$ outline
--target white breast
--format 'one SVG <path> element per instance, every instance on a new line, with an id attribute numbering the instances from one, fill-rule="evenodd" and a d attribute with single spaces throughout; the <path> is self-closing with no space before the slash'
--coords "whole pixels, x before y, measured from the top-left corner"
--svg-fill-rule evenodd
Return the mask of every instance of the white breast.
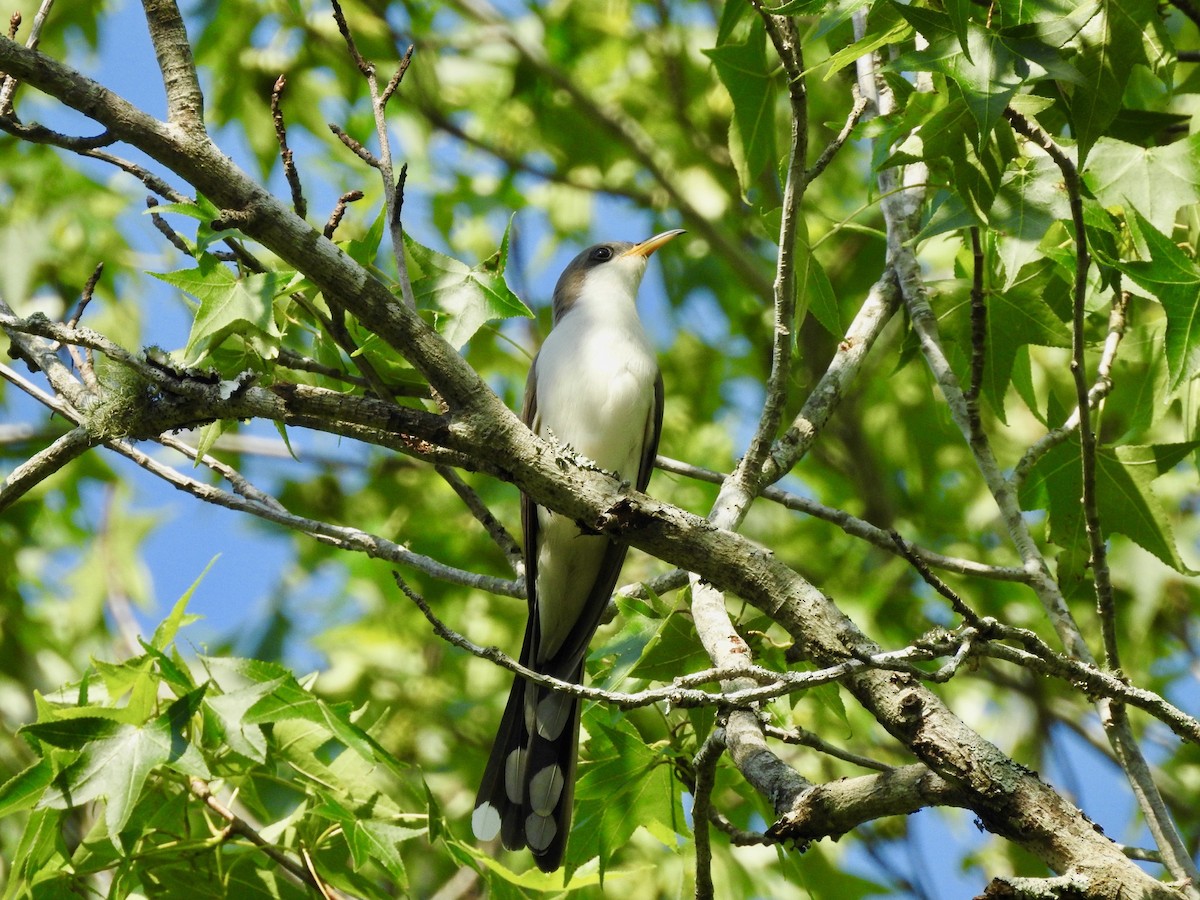
<path id="1" fill-rule="evenodd" d="M 538 358 L 538 433 L 545 437 L 550 430 L 560 443 L 566 443 L 607 470 L 619 473 L 625 480 L 635 480 L 645 437 L 645 424 L 653 403 L 657 364 L 648 340 L 636 318 L 631 322 L 602 323 L 576 309 L 563 319 L 546 341 Z"/>

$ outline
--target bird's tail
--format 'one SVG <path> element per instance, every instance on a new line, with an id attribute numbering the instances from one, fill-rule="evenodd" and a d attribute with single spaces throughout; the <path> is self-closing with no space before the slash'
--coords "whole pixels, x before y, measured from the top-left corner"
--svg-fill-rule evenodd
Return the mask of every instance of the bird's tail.
<path id="1" fill-rule="evenodd" d="M 551 872 L 561 867 L 571 822 L 580 716 L 579 698 L 529 683 L 518 675 L 514 681 L 478 794 L 471 824 L 477 840 L 491 840 L 499 834 L 506 849 L 519 849 L 528 845 L 540 870 Z M 582 663 L 567 679 L 579 682 Z M 528 666 L 525 647 L 520 661 Z"/>

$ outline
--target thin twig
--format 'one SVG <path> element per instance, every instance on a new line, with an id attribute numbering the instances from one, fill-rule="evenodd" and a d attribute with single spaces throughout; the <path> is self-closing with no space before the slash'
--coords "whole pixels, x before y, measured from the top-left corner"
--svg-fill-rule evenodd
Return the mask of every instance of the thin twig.
<path id="1" fill-rule="evenodd" d="M 723 729 L 714 729 L 705 740 L 693 759 L 695 774 L 692 815 L 696 859 L 695 880 L 695 900 L 712 900 L 714 893 L 712 874 L 711 838 L 709 830 L 709 823 L 712 810 L 712 793 L 715 782 L 716 766 L 725 748 Z"/>
<path id="2" fill-rule="evenodd" d="M 505 555 L 511 568 L 518 576 L 522 576 L 524 571 L 523 555 L 516 540 L 490 510 L 476 492 L 454 469 L 444 466 L 435 466 L 435 471 L 452 488 L 475 518 L 484 528 L 493 541 Z"/>
<path id="3" fill-rule="evenodd" d="M 56 146 L 79 153 L 83 153 L 111 145 L 118 139 L 108 131 L 92 136 L 74 136 L 64 134 L 37 123 L 22 123 L 10 112 L 0 116 L 0 129 L 30 143 L 45 144 Z"/>
<path id="4" fill-rule="evenodd" d="M 374 116 L 379 151 L 374 163 L 359 155 L 379 170 L 383 185 L 388 227 L 402 297 L 410 309 L 416 309 L 416 302 L 407 269 L 403 228 L 400 216 L 407 165 L 402 166 L 399 178 L 394 176 L 391 142 L 386 119 L 387 100 L 380 92 L 375 65 L 365 60 L 358 50 L 338 0 L 331 0 L 334 17 L 352 58 L 367 82 Z M 398 86 L 411 58 L 412 47 L 410 46 L 393 79 Z M 343 133 L 336 132 L 341 139 Z M 390 82 L 388 87 L 395 91 Z"/>
<path id="5" fill-rule="evenodd" d="M 1005 116 L 1014 130 L 1044 150 L 1062 173 L 1072 218 L 1076 251 L 1073 296 L 1071 372 L 1076 391 L 1077 407 L 1079 413 L 1078 428 L 1081 444 L 1082 502 L 1107 667 L 1116 672 L 1120 672 L 1120 658 L 1116 635 L 1115 609 L 1105 541 L 1099 516 L 1096 483 L 1097 438 L 1092 426 L 1086 366 L 1086 292 L 1090 257 L 1087 245 L 1081 181 L 1077 167 L 1062 149 L 1035 123 L 1010 108 L 1006 108 Z"/>
<path id="6" fill-rule="evenodd" d="M 209 808 L 226 822 L 230 833 L 236 834 L 248 840 L 272 860 L 304 885 L 323 893 L 327 897 L 338 895 L 327 893 L 321 882 L 303 865 L 264 839 L 252 825 L 234 813 L 218 800 L 208 784 L 196 777 L 190 776 L 187 781 L 189 790 Z"/>
<path id="7" fill-rule="evenodd" d="M 0 484 L 0 513 L 9 508 L 31 490 L 68 464 L 81 456 L 99 443 L 86 427 L 78 426 L 57 439 L 51 444 L 14 468 Z M 4 374 L 7 380 L 8 367 L 0 365 L 0 374 Z"/>
<path id="8" fill-rule="evenodd" d="M 178 191 L 163 179 L 141 166 L 130 161 L 101 150 L 87 150 L 79 154 L 106 162 L 126 172 L 141 181 L 144 186 L 154 193 L 159 194 L 175 203 L 187 203 L 192 202 L 190 198 Z"/>
<path id="9" fill-rule="evenodd" d="M 1096 380 L 1088 394 L 1088 406 L 1097 409 L 1113 388 L 1112 369 L 1127 326 L 1126 316 L 1129 300 L 1128 292 L 1116 290 L 1110 309 L 1107 335 L 1098 366 Z M 1019 489 L 1036 463 L 1050 450 L 1071 438 L 1076 432 L 1079 420 L 1079 411 L 1077 407 L 1062 425 L 1050 431 L 1027 449 L 1015 467 L 1011 479 L 1014 488 Z"/>
<path id="10" fill-rule="evenodd" d="M 146 205 L 150 212 L 151 220 L 155 228 L 178 250 L 185 255 L 190 257 L 194 255 L 186 242 L 155 209 L 161 204 L 158 198 L 152 195 L 146 197 Z"/>
<path id="11" fill-rule="evenodd" d="M 969 228 L 972 250 L 973 266 L 972 288 L 970 294 L 971 322 L 971 354 L 970 385 L 965 394 L 971 425 L 972 434 L 979 434 L 982 428 L 979 411 L 979 400 L 981 392 L 986 358 L 987 316 L 984 288 L 984 275 L 985 259 L 978 226 Z"/>
<path id="12" fill-rule="evenodd" d="M 854 91 L 854 103 L 840 132 L 826 147 L 813 165 L 804 174 L 805 183 L 810 184 L 819 177 L 847 141 L 855 126 L 862 117 L 866 110 L 868 105 L 867 99 L 861 95 L 856 87 Z"/>
<path id="13" fill-rule="evenodd" d="M 285 75 L 281 74 L 273 86 L 270 104 L 277 143 L 279 144 L 284 173 L 291 193 L 293 209 L 300 218 L 306 218 L 307 204 L 302 192 L 302 187 L 294 159 L 293 152 L 289 147 L 287 142 L 286 127 L 280 103 L 282 93 L 287 83 Z"/>
<path id="14" fill-rule="evenodd" d="M 868 769 L 884 772 L 891 771 L 894 767 L 868 757 L 853 753 L 831 744 L 812 732 L 798 727 L 787 729 L 768 724 L 764 726 L 765 733 L 770 737 L 788 744 L 808 747 L 837 759 Z"/>
<path id="15" fill-rule="evenodd" d="M 329 128 L 347 148 L 353 152 L 364 162 L 374 168 L 380 168 L 380 161 L 357 140 L 351 136 L 335 123 L 327 123 Z"/>
<path id="16" fill-rule="evenodd" d="M 414 50 L 414 45 L 410 44 L 407 49 L 397 69 L 381 94 L 381 103 L 386 106 L 395 92 L 401 84 L 411 62 Z"/>
<path id="17" fill-rule="evenodd" d="M 808 110 L 802 51 L 794 22 L 790 18 L 769 14 L 758 0 L 752 0 L 783 64 L 787 75 L 791 130 L 787 171 L 784 190 L 773 293 L 774 311 L 771 370 L 765 386 L 765 399 L 756 430 L 742 459 L 721 493 L 727 495 L 715 521 L 723 527 L 730 527 L 741 521 L 749 504 L 764 482 L 763 467 L 778 431 L 787 400 L 794 338 L 797 287 L 795 279 L 796 236 L 801 223 L 801 210 L 806 188 Z M 726 510 L 733 516 L 726 521 Z"/>
<path id="18" fill-rule="evenodd" d="M 901 672 L 928 680 L 934 676 L 916 667 L 915 663 L 958 654 L 963 642 L 959 635 L 944 636 L 942 641 L 897 650 L 868 654 L 817 670 L 778 672 L 740 661 L 734 653 L 732 662 L 674 679 L 670 684 L 633 693 L 611 691 L 554 678 L 525 667 L 496 647 L 482 647 L 446 625 L 433 611 L 423 596 L 409 585 L 398 572 L 392 572 L 398 587 L 423 613 L 438 637 L 478 657 L 495 663 L 532 683 L 586 699 L 603 702 L 619 709 L 632 709 L 665 702 L 676 708 L 713 707 L 731 711 L 730 721 L 748 706 L 809 688 L 842 680 L 870 668 Z M 718 681 L 721 689 L 716 692 L 700 690 L 695 686 Z M 761 743 L 762 725 L 756 721 L 750 731 L 756 731 Z M 736 754 L 733 741 L 726 744 Z M 964 631 L 963 635 L 973 638 L 974 634 Z"/>
<path id="19" fill-rule="evenodd" d="M 97 284 L 104 270 L 104 263 L 100 262 L 95 267 L 92 274 L 86 282 L 79 301 L 72 314 L 66 323 L 69 328 L 74 328 L 79 324 L 84 312 L 91 301 Z"/>
<path id="20" fill-rule="evenodd" d="M 42 0 L 34 19 L 28 36 L 25 43 L 27 49 L 34 50 L 38 47 L 44 25 L 53 4 L 53 0 Z M 13 113 L 13 98 L 19 82 L 14 76 L 6 74 L 0 81 L 0 118 L 8 118 Z M 14 41 L 22 19 L 20 12 L 14 12 L 10 18 L 9 25 L 9 39 Z"/>
<path id="21" fill-rule="evenodd" d="M 1085 305 L 1087 274 L 1090 263 L 1087 247 L 1080 178 L 1075 164 L 1039 125 L 1007 107 L 1004 115 L 1014 130 L 1042 148 L 1062 172 L 1069 200 L 1076 243 L 1073 309 L 1072 375 L 1075 383 L 1079 413 L 1083 486 L 1083 506 L 1107 666 L 1120 678 L 1120 664 L 1116 633 L 1115 608 L 1107 560 L 1107 550 L 1099 519 L 1095 477 L 1096 436 L 1091 424 L 1090 406 L 1085 365 Z M 1101 705 L 1101 720 L 1162 855 L 1166 868 L 1177 880 L 1200 884 L 1200 869 L 1192 858 L 1163 799 L 1130 725 L 1126 709 L 1121 702 L 1114 701 Z"/>
<path id="22" fill-rule="evenodd" d="M 332 240 L 335 233 L 346 211 L 348 204 L 362 199 L 364 195 L 361 190 L 352 190 L 344 193 L 340 196 L 323 230 L 324 237 Z"/>
<path id="23" fill-rule="evenodd" d="M 734 825 L 724 816 L 714 808 L 710 807 L 709 821 L 719 830 L 728 836 L 732 845 L 737 846 L 757 846 L 774 844 L 779 842 L 763 833 L 744 830 Z"/>
<path id="24" fill-rule="evenodd" d="M 779 504 L 790 510 L 801 512 L 831 523 L 849 535 L 862 539 L 887 552 L 898 553 L 897 545 L 889 532 L 843 510 L 830 507 L 809 498 L 771 486 L 763 489 L 762 498 Z M 992 566 L 966 559 L 946 556 L 923 547 L 906 544 L 909 549 L 920 557 L 925 564 L 959 574 L 1003 581 L 1028 582 L 1028 573 L 1021 567 Z M 656 459 L 656 468 L 712 484 L 721 484 L 728 476 L 722 473 L 660 455 Z"/>
<path id="25" fill-rule="evenodd" d="M 86 283 L 76 306 L 66 324 L 70 328 L 75 328 L 78 324 L 91 301 L 97 284 L 103 272 L 104 262 L 99 262 Z M 94 364 L 94 354 L 91 348 L 85 348 L 81 358 L 77 348 L 68 344 L 68 349 L 75 364 L 89 389 L 95 391 L 98 387 Z"/>
<path id="26" fill-rule="evenodd" d="M 914 547 L 907 542 L 898 531 L 894 530 L 889 532 L 895 546 L 916 570 L 927 584 L 944 597 L 949 600 L 955 610 L 963 619 L 966 624 L 978 628 L 980 624 L 980 617 L 965 602 L 962 598 L 931 571 Z"/>

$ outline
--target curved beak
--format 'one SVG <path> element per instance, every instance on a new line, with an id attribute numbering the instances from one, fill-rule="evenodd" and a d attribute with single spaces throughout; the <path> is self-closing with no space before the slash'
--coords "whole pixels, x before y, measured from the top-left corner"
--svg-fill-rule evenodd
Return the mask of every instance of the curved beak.
<path id="1" fill-rule="evenodd" d="M 657 249 L 679 235 L 685 233 L 685 229 L 673 229 L 656 235 L 635 245 L 624 252 L 621 256 L 638 256 L 647 258 Z"/>

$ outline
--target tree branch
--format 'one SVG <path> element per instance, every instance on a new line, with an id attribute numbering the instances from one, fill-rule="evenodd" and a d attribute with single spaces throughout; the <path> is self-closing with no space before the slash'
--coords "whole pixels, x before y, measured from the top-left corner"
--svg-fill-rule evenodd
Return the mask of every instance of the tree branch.
<path id="1" fill-rule="evenodd" d="M 98 439 L 86 428 L 78 426 L 57 439 L 50 445 L 13 469 L 0 485 L 0 514 L 22 497 L 30 490 L 99 443 Z M 6 366 L 0 365 L 0 375 L 6 377 L 11 370 Z"/>
<path id="2" fill-rule="evenodd" d="M 891 533 L 840 509 L 833 508 L 799 495 L 771 486 L 763 489 L 761 496 L 788 509 L 810 515 L 835 525 L 847 534 L 860 538 L 887 552 L 901 555 Z M 928 565 L 965 575 L 1010 582 L 1027 582 L 1028 576 L 1023 568 L 992 566 L 965 559 L 947 556 L 925 548 L 908 545 L 910 550 Z M 708 469 L 659 455 L 655 460 L 658 469 L 713 484 L 721 484 L 729 476 Z"/>
<path id="3" fill-rule="evenodd" d="M 175 0 L 141 0 L 160 69 L 162 73 L 168 108 L 168 121 L 187 132 L 204 133 L 204 101 L 185 27 Z"/>
<path id="4" fill-rule="evenodd" d="M 707 737 L 694 757 L 695 781 L 693 788 L 693 799 L 692 816 L 696 855 L 695 900 L 712 900 L 714 893 L 712 874 L 711 841 L 709 823 L 712 812 L 712 793 L 715 781 L 716 766 L 724 749 L 723 731 L 715 728 Z"/>
<path id="5" fill-rule="evenodd" d="M 1099 517 L 1096 489 L 1096 461 L 1097 439 L 1091 424 L 1090 397 L 1086 378 L 1085 333 L 1087 274 L 1090 264 L 1084 218 L 1081 181 L 1076 165 L 1041 127 L 1007 107 L 1003 113 L 1013 129 L 1043 149 L 1062 173 L 1070 207 L 1076 248 L 1073 291 L 1072 354 L 1071 372 L 1076 389 L 1081 455 L 1084 518 L 1090 551 L 1098 612 L 1107 666 L 1120 677 L 1120 662 L 1112 584 L 1107 561 L 1107 549 Z M 1155 783 L 1149 766 L 1137 743 L 1123 704 L 1115 702 L 1101 707 L 1101 719 L 1169 871 L 1178 880 L 1200 886 L 1200 870 L 1187 849 Z"/>
<path id="6" fill-rule="evenodd" d="M 867 822 L 888 816 L 907 815 L 927 807 L 944 806 L 970 808 L 968 794 L 934 773 L 924 764 L 912 764 L 877 774 L 846 778 L 820 785 L 810 785 L 800 793 L 784 799 L 787 808 L 767 831 L 767 836 L 773 839 L 804 844 L 827 837 L 835 839 Z"/>

